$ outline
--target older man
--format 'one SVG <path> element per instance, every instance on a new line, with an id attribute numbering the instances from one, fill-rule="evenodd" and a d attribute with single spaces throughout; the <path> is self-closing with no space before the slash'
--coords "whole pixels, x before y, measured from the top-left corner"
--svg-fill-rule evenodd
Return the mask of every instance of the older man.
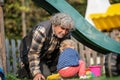
<path id="1" fill-rule="evenodd" d="M 29 69 L 31 76 L 32 74 L 33 80 L 45 79 L 45 77 L 46 77 L 52 73 L 56 71 L 56 67 L 59 54 L 59 46 L 61 42 L 62 41 L 66 39 L 70 38 L 70 31 L 75 29 L 74 26 L 74 22 L 72 18 L 68 14 L 64 13 L 56 13 L 56 14 L 52 16 L 50 20 L 41 22 L 41 23 L 34 27 L 32 31 L 24 38 L 21 44 L 21 48 L 20 52 L 25 53 L 23 54 L 27 55 L 25 60 L 23 59 L 24 55 L 21 55 L 22 61 L 24 65 L 28 65 L 27 69 Z M 22 47 L 26 47 L 25 46 L 27 47 L 23 49 Z M 23 50 L 26 49 L 28 50 Z"/>

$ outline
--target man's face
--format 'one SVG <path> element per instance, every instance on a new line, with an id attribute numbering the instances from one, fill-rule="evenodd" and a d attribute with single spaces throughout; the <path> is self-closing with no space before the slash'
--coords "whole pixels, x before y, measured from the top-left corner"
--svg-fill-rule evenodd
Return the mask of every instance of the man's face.
<path id="1" fill-rule="evenodd" d="M 68 27 L 69 28 L 64 28 L 60 26 L 55 26 L 54 28 L 53 26 L 54 32 L 54 33 L 58 38 L 62 38 L 67 34 L 68 34 L 70 28 Z"/>

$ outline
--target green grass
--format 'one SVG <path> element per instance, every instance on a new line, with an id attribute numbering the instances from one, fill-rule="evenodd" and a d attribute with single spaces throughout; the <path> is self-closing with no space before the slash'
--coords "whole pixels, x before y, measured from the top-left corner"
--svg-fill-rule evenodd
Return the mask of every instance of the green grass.
<path id="1" fill-rule="evenodd" d="M 106 76 L 100 76 L 102 77 L 98 77 L 91 79 L 87 79 L 90 80 L 119 80 L 120 78 L 120 77 L 118 77 L 106 78 Z"/>
<path id="2" fill-rule="evenodd" d="M 84 80 L 120 80 L 120 75 L 119 77 L 115 77 L 109 78 L 105 76 L 99 76 L 101 77 L 97 77 L 86 79 L 84 79 Z M 67 80 L 83 80 L 83 79 L 73 78 L 74 79 L 64 79 Z"/>
<path id="3" fill-rule="evenodd" d="M 97 77 L 86 79 L 83 79 L 85 80 L 120 80 L 120 76 L 118 77 L 107 78 L 105 75 L 101 75 L 103 76 Z M 6 80 L 22 80 L 20 79 L 19 79 L 14 76 L 10 74 L 8 74 L 6 78 Z M 63 79 L 65 80 L 84 80 L 77 78 L 71 78 L 69 79 Z M 24 78 L 26 79 L 21 79 L 24 80 L 30 80 L 28 79 Z"/>

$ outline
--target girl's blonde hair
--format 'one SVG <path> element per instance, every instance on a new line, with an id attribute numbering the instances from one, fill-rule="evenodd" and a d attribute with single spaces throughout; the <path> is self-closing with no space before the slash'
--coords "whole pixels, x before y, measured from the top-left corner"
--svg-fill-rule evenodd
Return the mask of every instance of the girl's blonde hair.
<path id="1" fill-rule="evenodd" d="M 76 48 L 76 44 L 73 40 L 69 39 L 65 39 L 67 40 L 62 41 L 60 45 L 60 51 L 62 52 L 64 49 L 69 48 L 74 48 L 75 49 Z"/>

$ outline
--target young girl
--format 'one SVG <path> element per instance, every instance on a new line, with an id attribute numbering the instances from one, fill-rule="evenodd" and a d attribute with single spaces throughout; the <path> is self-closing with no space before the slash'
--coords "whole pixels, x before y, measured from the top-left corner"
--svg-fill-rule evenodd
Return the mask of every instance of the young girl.
<path id="1" fill-rule="evenodd" d="M 85 74 L 85 62 L 81 60 L 80 59 L 79 54 L 75 49 L 76 44 L 75 43 L 73 40 L 69 39 L 68 39 L 66 40 L 65 40 L 61 43 L 60 48 L 61 53 L 60 54 L 58 61 L 57 68 L 59 75 L 64 78 L 67 78 L 74 77 L 77 73 L 79 77 L 83 79 L 87 78 Z"/>

